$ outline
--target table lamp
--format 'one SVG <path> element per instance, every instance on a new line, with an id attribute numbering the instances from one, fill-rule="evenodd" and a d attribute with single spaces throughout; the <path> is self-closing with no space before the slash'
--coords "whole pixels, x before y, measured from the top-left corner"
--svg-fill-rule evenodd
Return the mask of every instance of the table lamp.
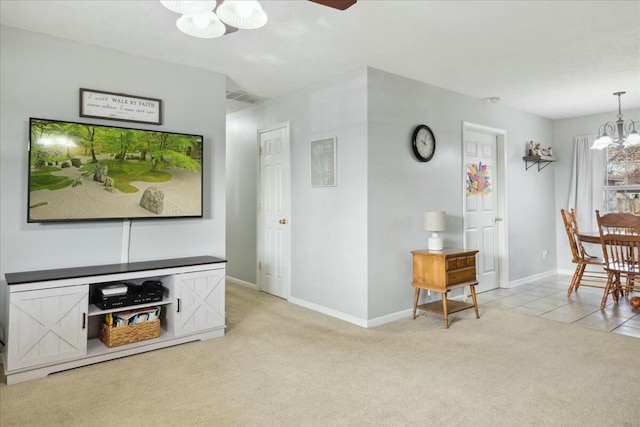
<path id="1" fill-rule="evenodd" d="M 437 232 L 441 231 L 445 231 L 446 215 L 446 211 L 424 211 L 424 227 L 426 231 L 431 231 L 432 235 L 428 240 L 428 250 L 439 251 L 443 249 L 443 243 L 442 239 Z"/>

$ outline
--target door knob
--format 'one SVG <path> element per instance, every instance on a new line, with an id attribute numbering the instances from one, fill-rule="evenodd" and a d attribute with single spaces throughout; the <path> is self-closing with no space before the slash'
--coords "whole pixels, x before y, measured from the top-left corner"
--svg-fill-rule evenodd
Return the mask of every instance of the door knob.
<path id="1" fill-rule="evenodd" d="M 503 220 L 503 218 L 501 217 L 495 217 L 495 222 L 502 222 Z"/>
<path id="2" fill-rule="evenodd" d="M 279 220 L 279 223 L 283 225 L 284 225 L 288 222 L 287 221 L 286 219 L 283 219 Z"/>

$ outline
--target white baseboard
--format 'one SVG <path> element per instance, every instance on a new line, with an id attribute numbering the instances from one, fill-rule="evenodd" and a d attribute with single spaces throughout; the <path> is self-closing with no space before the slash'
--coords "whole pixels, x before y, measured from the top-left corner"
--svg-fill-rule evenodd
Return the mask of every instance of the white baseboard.
<path id="1" fill-rule="evenodd" d="M 351 315 L 294 297 L 289 297 L 287 300 L 292 303 L 347 322 L 365 328 L 380 326 L 387 323 L 410 318 L 412 314 L 412 308 L 410 308 L 378 317 L 373 319 L 364 319 Z M 509 287 L 513 287 L 529 283 L 558 274 L 563 274 L 572 275 L 574 271 L 564 270 L 551 270 L 509 282 Z M 258 289 L 257 285 L 235 278 L 227 276 L 226 278 L 229 282 L 250 288 L 257 291 Z M 461 294 L 449 299 L 465 301 L 467 299 L 467 295 Z"/>
<path id="2" fill-rule="evenodd" d="M 559 274 L 557 270 L 549 270 L 549 271 L 530 276 L 512 281 L 509 282 L 509 288 L 533 282 L 542 279 Z"/>
<path id="3" fill-rule="evenodd" d="M 349 315 L 320 305 L 303 300 L 293 297 L 291 297 L 287 300 L 292 303 L 327 315 L 336 318 L 356 325 L 362 327 L 368 327 L 368 323 L 366 319 L 362 319 L 355 316 Z"/>
<path id="4" fill-rule="evenodd" d="M 410 319 L 414 309 L 410 308 L 398 312 L 378 317 L 367 321 L 367 327 L 374 327 L 400 320 Z"/>
<path id="5" fill-rule="evenodd" d="M 368 328 L 380 326 L 384 324 L 411 318 L 413 310 L 414 309 L 410 308 L 378 317 L 373 319 L 363 319 L 334 310 L 320 305 L 296 298 L 293 297 L 288 299 L 288 301 L 295 304 L 321 313 L 356 325 L 361 327 Z"/>
<path id="6" fill-rule="evenodd" d="M 350 315 L 313 303 L 293 297 L 289 297 L 287 301 L 292 303 L 321 313 L 362 327 L 367 327 L 367 321 L 354 316 Z M 258 291 L 258 285 L 232 277 L 226 275 L 226 280 L 230 283 L 242 286 Z"/>
<path id="7" fill-rule="evenodd" d="M 258 289 L 257 285 L 252 283 L 228 276 L 226 276 L 226 280 L 230 282 L 231 283 L 250 288 L 257 291 Z"/>

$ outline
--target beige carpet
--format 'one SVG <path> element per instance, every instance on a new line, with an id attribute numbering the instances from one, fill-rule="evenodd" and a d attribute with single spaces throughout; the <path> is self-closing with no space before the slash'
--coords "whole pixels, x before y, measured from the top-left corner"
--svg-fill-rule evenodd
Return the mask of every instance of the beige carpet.
<path id="1" fill-rule="evenodd" d="M 636 426 L 640 425 L 640 339 L 590 329 L 481 306 L 481 319 L 475 320 L 472 310 L 454 314 L 449 331 L 444 329 L 442 319 L 431 314 L 370 329 L 364 329 L 288 303 L 277 298 L 234 285 L 227 286 L 227 335 L 222 338 L 173 347 L 51 375 L 47 378 L 0 388 L 0 426 L 187 426 L 380 426 L 426 425 L 443 426 Z"/>

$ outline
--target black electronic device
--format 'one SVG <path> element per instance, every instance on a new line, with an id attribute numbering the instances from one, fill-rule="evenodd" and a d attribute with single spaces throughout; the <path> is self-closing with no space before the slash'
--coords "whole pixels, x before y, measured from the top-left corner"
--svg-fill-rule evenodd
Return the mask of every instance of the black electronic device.
<path id="1" fill-rule="evenodd" d="M 139 285 L 126 283 L 127 288 L 127 292 L 123 294 L 111 295 L 104 295 L 100 292 L 96 293 L 94 297 L 94 304 L 99 308 L 104 310 L 109 309 L 128 306 L 148 303 L 162 301 L 164 288 L 161 281 L 148 280 Z"/>

